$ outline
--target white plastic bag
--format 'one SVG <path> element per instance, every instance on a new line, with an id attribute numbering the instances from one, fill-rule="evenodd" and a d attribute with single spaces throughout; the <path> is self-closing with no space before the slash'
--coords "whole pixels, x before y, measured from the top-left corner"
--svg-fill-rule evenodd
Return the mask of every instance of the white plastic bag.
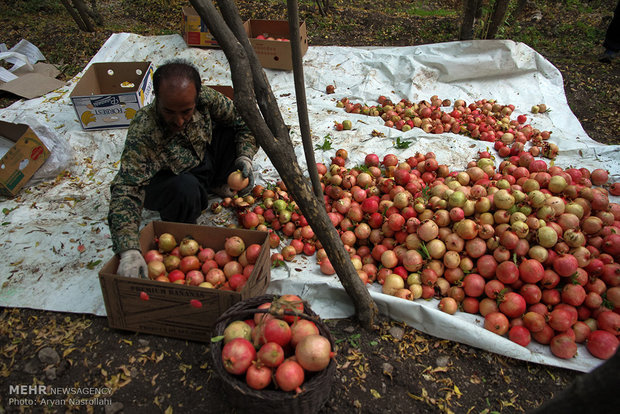
<path id="1" fill-rule="evenodd" d="M 50 152 L 50 156 L 42 166 L 38 169 L 29 182 L 30 186 L 46 180 L 54 179 L 60 173 L 67 168 L 73 157 L 73 151 L 67 140 L 53 131 L 33 117 L 26 117 L 12 121 L 18 123 L 27 124 L 38 136 Z"/>

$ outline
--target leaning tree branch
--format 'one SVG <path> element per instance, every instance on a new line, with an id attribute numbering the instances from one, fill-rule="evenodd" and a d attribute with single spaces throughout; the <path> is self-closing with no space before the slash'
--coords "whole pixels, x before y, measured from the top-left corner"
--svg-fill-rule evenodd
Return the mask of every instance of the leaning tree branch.
<path id="1" fill-rule="evenodd" d="M 221 13 L 217 11 L 211 0 L 189 0 L 222 48 L 230 64 L 232 81 L 235 89 L 235 103 L 244 120 L 253 132 L 259 145 L 263 148 L 284 182 L 289 192 L 312 227 L 332 263 L 345 290 L 351 298 L 356 309 L 356 315 L 361 324 L 368 328 L 374 327 L 374 322 L 378 310 L 367 289 L 361 281 L 339 236 L 326 213 L 323 200 L 315 197 L 297 162 L 292 143 L 266 76 L 249 42 L 234 2 L 227 0 L 217 0 Z"/>
<path id="2" fill-rule="evenodd" d="M 305 91 L 305 86 L 301 46 L 299 13 L 297 0 L 287 0 L 288 10 L 290 41 L 292 52 L 292 58 L 296 98 L 300 128 L 308 172 L 310 177 L 314 193 L 317 198 L 322 197 L 323 193 L 321 185 L 315 158 L 310 129 Z"/>

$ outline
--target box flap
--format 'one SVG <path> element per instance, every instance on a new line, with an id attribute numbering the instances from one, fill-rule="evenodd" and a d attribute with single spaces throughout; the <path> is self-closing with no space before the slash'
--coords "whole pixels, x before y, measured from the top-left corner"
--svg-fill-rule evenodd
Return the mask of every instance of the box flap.
<path id="1" fill-rule="evenodd" d="M 23 134 L 28 130 L 29 126 L 25 124 L 21 124 L 8 122 L 0 120 L 0 135 L 16 143 Z"/>
<path id="2" fill-rule="evenodd" d="M 31 72 L 20 76 L 14 80 L 0 85 L 0 90 L 8 92 L 29 99 L 35 98 L 62 87 L 67 83 L 40 73 Z"/>

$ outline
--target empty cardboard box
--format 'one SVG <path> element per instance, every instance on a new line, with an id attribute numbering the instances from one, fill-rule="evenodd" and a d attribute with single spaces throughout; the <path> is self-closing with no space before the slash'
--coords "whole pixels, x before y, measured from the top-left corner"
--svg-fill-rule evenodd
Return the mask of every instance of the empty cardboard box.
<path id="1" fill-rule="evenodd" d="M 110 62 L 108 63 L 93 63 L 84 74 L 74 88 L 70 96 L 76 113 L 83 129 L 88 130 L 112 128 L 127 128 L 138 110 L 149 103 L 154 99 L 153 88 L 153 76 L 154 68 L 151 62 Z"/>

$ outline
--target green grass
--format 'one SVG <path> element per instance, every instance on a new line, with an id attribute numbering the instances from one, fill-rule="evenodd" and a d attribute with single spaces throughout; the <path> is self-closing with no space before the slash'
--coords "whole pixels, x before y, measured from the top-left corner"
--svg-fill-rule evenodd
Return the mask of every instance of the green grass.
<path id="1" fill-rule="evenodd" d="M 413 6 L 405 11 L 406 14 L 410 16 L 425 17 L 446 17 L 455 16 L 459 13 L 457 10 L 437 9 L 432 10 L 420 8 Z"/>

